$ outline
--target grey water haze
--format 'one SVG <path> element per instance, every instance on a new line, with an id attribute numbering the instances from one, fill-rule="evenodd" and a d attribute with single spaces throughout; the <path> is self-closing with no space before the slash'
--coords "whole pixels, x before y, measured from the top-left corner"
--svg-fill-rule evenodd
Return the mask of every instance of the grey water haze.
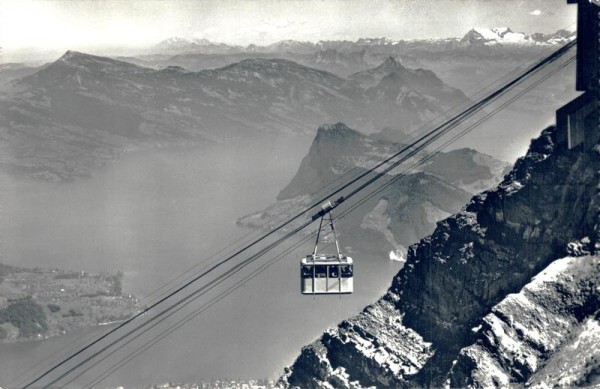
<path id="1" fill-rule="evenodd" d="M 174 147 L 126 154 L 115 163 L 96 173 L 92 178 L 59 184 L 4 178 L 1 193 L 3 262 L 30 267 L 43 266 L 100 272 L 118 269 L 124 271 L 124 291 L 142 298 L 173 277 L 249 232 L 235 225 L 236 217 L 269 205 L 295 172 L 310 143 L 308 138 L 290 138 L 277 141 L 212 146 Z M 353 313 L 382 293 L 401 264 L 385 258 L 357 258 L 357 291 L 351 296 L 314 299 L 300 296 L 297 277 L 298 259 L 312 249 L 309 244 L 289 255 L 216 306 L 210 309 L 115 373 L 101 385 L 144 385 L 172 380 L 190 382 L 219 377 L 276 377 L 284 366 L 292 362 L 296 350 L 326 328 Z M 76 345 L 82 340 L 101 333 L 102 328 L 89 328 L 44 341 L 3 345 L 0 349 L 0 386 L 7 387 L 23 371 L 28 371 L 41 360 L 47 365 Z M 95 369 L 71 384 L 79 387 L 99 374 L 100 370 Z M 351 227 L 341 221 L 342 245 L 344 230 Z M 118 352 L 109 365 L 125 354 Z M 195 303 L 186 312 L 200 305 Z"/>

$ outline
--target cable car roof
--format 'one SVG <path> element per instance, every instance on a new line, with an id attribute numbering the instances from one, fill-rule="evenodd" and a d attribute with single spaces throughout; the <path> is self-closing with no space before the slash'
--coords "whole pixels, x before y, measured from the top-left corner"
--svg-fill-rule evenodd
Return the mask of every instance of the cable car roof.
<path id="1" fill-rule="evenodd" d="M 313 255 L 309 255 L 306 257 L 302 258 L 301 263 L 304 265 L 334 265 L 338 264 L 345 265 L 352 265 L 353 261 L 351 257 L 344 256 L 340 258 L 336 255 L 317 254 L 313 260 Z"/>

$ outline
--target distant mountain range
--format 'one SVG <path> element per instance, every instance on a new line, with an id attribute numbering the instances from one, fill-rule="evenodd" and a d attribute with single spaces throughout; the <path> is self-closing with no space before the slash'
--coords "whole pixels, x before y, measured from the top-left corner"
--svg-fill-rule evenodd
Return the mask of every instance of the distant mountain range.
<path id="1" fill-rule="evenodd" d="M 0 158 L 0 162 L 10 169 L 52 179 L 58 179 L 88 173 L 92 167 L 105 163 L 124 150 L 183 142 L 218 141 L 257 135 L 310 134 L 319 124 L 344 120 L 354 126 L 374 131 L 394 123 L 408 130 L 441 113 L 447 108 L 465 100 L 463 93 L 446 85 L 430 71 L 407 69 L 391 58 L 372 72 L 345 79 L 330 73 L 310 68 L 288 60 L 274 59 L 247 59 L 218 69 L 193 72 L 174 66 L 155 70 L 112 59 L 71 51 L 38 71 L 11 84 L 11 90 L 1 96 L 0 119 L 0 146 L 7 150 Z M 374 78 L 368 85 L 360 80 Z"/>
<path id="2" fill-rule="evenodd" d="M 225 54 L 243 51 L 245 49 L 240 46 L 234 46 L 221 43 L 214 43 L 204 39 L 194 39 L 190 41 L 179 37 L 172 37 L 161 42 L 151 48 L 152 51 L 169 53 L 188 52 L 200 52 L 208 54 Z"/>
<path id="3" fill-rule="evenodd" d="M 185 53 L 191 52 L 209 54 L 242 52 L 265 53 L 288 53 L 308 54 L 331 49 L 344 52 L 358 51 L 362 48 L 370 46 L 387 47 L 400 47 L 417 43 L 426 44 L 445 44 L 449 45 L 482 44 L 493 45 L 497 44 L 508 45 L 552 45 L 564 43 L 575 38 L 575 33 L 567 30 L 560 30 L 552 34 L 535 33 L 531 35 L 520 32 L 513 32 L 509 27 L 499 27 L 497 28 L 474 28 L 461 38 L 452 38 L 417 40 L 393 40 L 385 37 L 373 38 L 361 38 L 354 42 L 348 41 L 319 41 L 315 43 L 307 41 L 285 40 L 262 46 L 252 44 L 245 47 L 237 45 L 229 45 L 222 43 L 214 43 L 204 39 L 197 39 L 189 40 L 178 37 L 169 38 L 150 48 L 149 51 L 159 52 L 163 51 Z"/>
<path id="4" fill-rule="evenodd" d="M 457 55 L 478 59 L 492 59 L 497 63 L 492 67 L 504 69 L 506 64 L 523 64 L 513 59 L 529 58 L 532 53 L 541 52 L 551 46 L 563 44 L 575 38 L 575 32 L 560 30 L 551 34 L 534 33 L 530 35 L 519 32 L 513 32 L 508 26 L 498 28 L 474 28 L 462 37 L 437 39 L 395 40 L 387 38 L 361 38 L 355 41 L 337 40 L 313 42 L 289 40 L 285 40 L 262 46 L 253 44 L 247 46 L 233 45 L 212 42 L 206 39 L 187 39 L 179 37 L 172 37 L 147 48 L 128 55 L 114 55 L 116 59 L 158 69 L 170 66 L 180 66 L 188 70 L 193 71 L 222 67 L 249 58 L 277 58 L 291 60 L 312 68 L 328 71 L 342 77 L 377 66 L 389 56 L 393 56 L 405 66 L 411 68 L 421 67 L 433 70 L 446 82 L 455 87 L 467 91 L 471 85 L 476 85 L 481 82 L 481 75 L 476 74 L 470 78 L 461 77 L 455 82 L 452 72 L 448 75 L 440 73 L 440 67 L 444 68 L 437 58 L 433 64 L 438 66 L 433 68 L 429 57 L 433 55 L 449 56 L 452 62 Z M 0 86 L 4 80 L 18 76 L 13 70 L 17 63 L 11 68 L 0 67 Z"/>
<path id="5" fill-rule="evenodd" d="M 149 67 L 162 68 L 172 64 L 194 71 L 224 66 L 251 57 L 288 59 L 306 66 L 330 72 L 342 77 L 376 67 L 391 56 L 408 68 L 422 68 L 431 70 L 446 83 L 468 94 L 529 61 L 544 55 L 549 48 L 563 44 L 575 38 L 575 32 L 562 30 L 549 34 L 535 33 L 530 35 L 513 31 L 506 27 L 496 28 L 474 28 L 460 38 L 409 40 L 393 40 L 386 38 L 362 38 L 355 41 L 340 40 L 336 41 L 303 42 L 288 40 L 265 46 L 251 45 L 246 47 L 217 44 L 206 41 L 188 41 L 180 38 L 167 40 L 135 56 L 121 58 L 126 61 Z M 568 70 L 562 78 L 572 78 Z"/>
<path id="6" fill-rule="evenodd" d="M 117 59 L 147 67 L 159 69 L 169 66 L 179 66 L 192 71 L 197 71 L 221 67 L 250 58 L 256 58 L 271 59 L 276 58 L 290 60 L 309 67 L 330 72 L 342 77 L 346 77 L 354 73 L 378 66 L 387 58 L 392 56 L 398 60 L 398 55 L 374 52 L 368 47 L 357 51 L 352 52 L 340 51 L 331 48 L 308 53 L 304 52 L 300 53 L 287 51 L 277 52 L 245 51 L 236 52 L 236 51 L 218 54 L 192 51 L 178 53 L 142 54 L 137 56 L 115 57 Z"/>
<path id="7" fill-rule="evenodd" d="M 39 70 L 40 66 L 33 66 L 27 65 L 20 63 L 8 63 L 4 64 L 0 64 L 0 88 L 9 83 L 15 79 L 21 78 L 34 73 Z"/>

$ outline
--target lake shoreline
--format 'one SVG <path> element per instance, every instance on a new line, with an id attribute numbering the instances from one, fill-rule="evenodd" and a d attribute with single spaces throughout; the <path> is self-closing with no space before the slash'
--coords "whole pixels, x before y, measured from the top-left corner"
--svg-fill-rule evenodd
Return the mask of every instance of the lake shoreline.
<path id="1" fill-rule="evenodd" d="M 36 342 L 65 335 L 76 329 L 87 327 L 95 327 L 105 323 L 110 323 L 125 320 L 140 310 L 138 301 L 133 295 L 122 293 L 122 284 L 123 274 L 119 272 L 95 274 L 82 271 L 77 272 L 57 269 L 26 268 L 0 264 L 0 343 Z"/>

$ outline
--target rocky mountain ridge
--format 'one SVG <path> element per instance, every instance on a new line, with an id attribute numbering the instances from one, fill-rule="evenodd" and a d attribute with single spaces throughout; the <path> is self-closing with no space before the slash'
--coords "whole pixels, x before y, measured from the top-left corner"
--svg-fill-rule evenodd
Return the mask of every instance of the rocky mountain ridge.
<path id="1" fill-rule="evenodd" d="M 438 154 L 422 167 L 406 173 L 403 169 L 424 156 L 423 152 L 380 180 L 388 185 L 354 212 L 349 214 L 343 222 L 357 227 L 343 231 L 345 241 L 361 241 L 361 250 L 376 250 L 379 255 L 391 252 L 398 256 L 404 256 L 408 245 L 433 231 L 436 222 L 459 210 L 473 193 L 469 189 L 492 186 L 500 181 L 508 165 L 470 149 L 460 149 Z M 282 214 L 295 214 L 335 187 L 344 180 L 363 174 L 376 163 L 401 149 L 403 145 L 379 140 L 356 131 L 341 123 L 333 125 L 320 126 L 312 145 L 289 184 L 280 191 L 277 202 L 263 210 L 238 219 L 238 225 L 268 230 L 276 224 Z M 359 185 L 372 177 L 376 173 L 369 173 L 354 185 Z M 347 205 L 342 205 L 339 212 L 343 213 Z"/>
<path id="2" fill-rule="evenodd" d="M 575 38 L 575 32 L 562 30 L 549 34 L 532 34 L 516 33 L 508 28 L 477 28 L 460 38 L 395 41 L 386 38 L 360 39 L 356 41 L 323 41 L 313 45 L 313 49 L 307 49 L 308 42 L 303 42 L 297 52 L 288 48 L 293 47 L 288 40 L 283 51 L 262 52 L 255 46 L 252 52 L 243 51 L 231 54 L 211 55 L 202 53 L 184 52 L 174 56 L 143 56 L 138 59 L 130 57 L 125 60 L 157 68 L 175 65 L 194 71 L 228 65 L 249 57 L 273 58 L 285 58 L 312 68 L 323 70 L 344 77 L 377 67 L 391 56 L 406 68 L 431 70 L 447 84 L 464 92 L 469 96 L 481 90 L 482 86 L 489 85 L 491 81 L 498 80 L 518 68 L 528 66 L 546 55 L 548 51 Z M 508 108 L 516 114 L 507 116 L 509 121 L 511 117 L 520 116 L 514 125 L 525 122 L 531 124 L 531 128 L 539 128 L 550 122 L 553 111 L 576 96 L 573 92 L 574 78 L 573 66 L 564 69 L 550 81 L 543 84 L 522 98 L 520 102 Z M 526 141 L 537 134 L 531 132 L 521 141 Z M 550 113 L 543 111 L 548 107 L 553 107 Z M 398 124 L 389 123 L 391 128 L 397 128 Z M 518 155 L 510 155 L 511 160 L 516 159 Z M 475 34 L 478 39 L 469 39 Z"/>
<path id="3" fill-rule="evenodd" d="M 321 123 L 338 121 L 342 118 L 362 128 L 378 129 L 390 121 L 402 122 L 408 129 L 422 123 L 423 119 L 442 113 L 445 106 L 467 99 L 460 91 L 447 87 L 448 93 L 436 99 L 419 92 L 419 84 L 437 83 L 444 89 L 444 84 L 431 73 L 422 79 L 403 86 L 405 96 L 377 94 L 377 89 L 386 88 L 386 80 L 367 91 L 349 80 L 287 60 L 254 58 L 245 60 L 217 69 L 192 72 L 173 65 L 159 71 L 121 61 L 75 52 L 68 52 L 58 60 L 33 74 L 13 82 L 11 91 L 1 95 L 0 122 L 0 146 L 6 150 L 0 161 L 8 170 L 49 179 L 63 179 L 86 174 L 94 167 L 106 163 L 124 150 L 154 147 L 167 144 L 214 141 L 219 142 L 253 136 L 277 136 L 285 134 L 308 134 Z M 382 117 L 382 109 L 389 114 Z"/>
<path id="4" fill-rule="evenodd" d="M 595 255 L 600 237 L 598 192 L 600 153 L 559 149 L 556 145 L 556 130 L 551 126 L 534 140 L 526 156 L 520 159 L 497 188 L 475 196 L 463 211 L 440 222 L 433 234 L 410 247 L 407 262 L 383 297 L 356 316 L 325 332 L 322 337 L 303 349 L 297 359 L 281 378 L 281 384 L 290 387 L 317 388 L 406 387 L 423 386 L 482 387 L 544 383 L 547 378 L 556 382 L 595 382 L 599 365 L 598 361 L 586 347 L 598 339 L 598 259 Z M 564 358 L 583 352 L 585 364 L 577 369 L 565 370 Z M 566 257 L 575 252 L 592 254 L 575 260 Z M 537 306 L 549 310 L 533 316 Z"/>

